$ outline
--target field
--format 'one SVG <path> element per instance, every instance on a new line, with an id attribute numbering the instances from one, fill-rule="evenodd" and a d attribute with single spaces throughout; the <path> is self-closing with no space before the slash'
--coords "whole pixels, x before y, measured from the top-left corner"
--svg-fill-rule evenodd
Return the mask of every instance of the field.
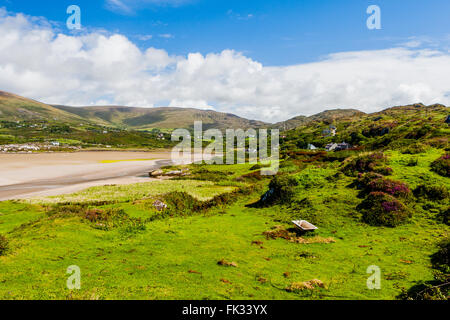
<path id="1" fill-rule="evenodd" d="M 412 217 L 405 223 L 395 227 L 369 225 L 361 220 L 361 211 L 356 209 L 363 199 L 358 188 L 352 186 L 356 178 L 342 174 L 344 164 L 339 161 L 324 161 L 308 162 L 292 159 L 281 162 L 280 177 L 292 177 L 297 181 L 288 203 L 278 201 L 261 205 L 261 197 L 267 191 L 271 177 L 261 177 L 257 165 L 188 165 L 190 176 L 136 185 L 96 187 L 71 195 L 35 199 L 31 201 L 0 202 L 0 233 L 6 236 L 9 248 L 0 259 L 0 299 L 396 299 L 414 286 L 435 279 L 430 256 L 438 250 L 438 244 L 448 236 L 449 227 L 439 218 L 449 199 L 432 201 L 414 197 L 407 205 L 414 211 Z M 411 155 L 393 151 L 386 152 L 393 174 L 388 178 L 405 181 L 412 190 L 424 182 L 450 187 L 449 179 L 430 170 L 430 164 L 445 152 L 439 149 L 430 149 L 423 153 Z M 68 291 L 66 270 L 71 264 L 81 267 L 82 290 Z M 304 235 L 292 232 L 292 219 L 306 219 L 320 228 L 315 233 Z M 381 290 L 369 290 L 366 283 L 369 276 L 366 268 L 376 264 L 381 270 Z M 161 200 L 169 206 L 166 210 L 158 211 L 153 206 L 154 200 Z M 301 284 L 316 279 L 322 284 L 306 290 Z M 410 159 L 418 160 L 416 166 L 410 166 Z"/>

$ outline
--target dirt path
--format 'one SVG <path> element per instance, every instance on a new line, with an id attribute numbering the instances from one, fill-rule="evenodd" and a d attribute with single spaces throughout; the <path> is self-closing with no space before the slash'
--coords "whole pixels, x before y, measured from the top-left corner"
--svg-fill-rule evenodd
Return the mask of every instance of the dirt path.
<path id="1" fill-rule="evenodd" d="M 112 184 L 128 184 L 149 181 L 148 175 L 149 171 L 171 163 L 169 152 L 80 152 L 78 153 L 56 153 L 34 154 L 0 154 L 0 201 L 27 198 L 38 196 L 46 196 L 72 193 L 93 186 Z"/>

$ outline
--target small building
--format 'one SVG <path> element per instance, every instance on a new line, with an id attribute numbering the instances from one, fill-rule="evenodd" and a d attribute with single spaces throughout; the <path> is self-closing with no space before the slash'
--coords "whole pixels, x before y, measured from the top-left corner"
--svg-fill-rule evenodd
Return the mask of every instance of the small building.
<path id="1" fill-rule="evenodd" d="M 334 150 L 336 151 L 347 150 L 352 148 L 353 146 L 351 144 L 344 142 L 338 144 L 336 149 Z"/>
<path id="2" fill-rule="evenodd" d="M 317 150 L 317 147 L 312 144 L 308 144 L 308 145 L 307 149 L 310 150 Z"/>
<path id="3" fill-rule="evenodd" d="M 326 151 L 335 151 L 335 150 L 338 146 L 338 144 L 336 143 L 331 143 L 325 146 Z"/>
<path id="4" fill-rule="evenodd" d="M 334 151 L 339 151 L 351 149 L 353 147 L 351 144 L 344 142 L 340 143 L 331 143 L 327 145 L 326 144 L 325 150 L 329 152 Z"/>

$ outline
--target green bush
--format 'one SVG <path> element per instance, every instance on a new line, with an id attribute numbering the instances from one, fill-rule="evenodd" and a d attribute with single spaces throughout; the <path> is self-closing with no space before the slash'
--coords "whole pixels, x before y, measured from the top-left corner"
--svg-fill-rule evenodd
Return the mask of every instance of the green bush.
<path id="1" fill-rule="evenodd" d="M 433 265 L 433 268 L 438 270 L 444 273 L 449 274 L 450 272 L 450 239 L 448 238 L 439 243 L 438 246 L 439 250 L 434 254 L 431 257 L 431 261 Z"/>
<path id="2" fill-rule="evenodd" d="M 440 185 L 432 185 L 422 184 L 415 188 L 413 192 L 416 197 L 419 198 L 425 198 L 427 199 L 436 201 L 437 200 L 443 200 L 449 197 L 449 193 L 448 189 L 444 186 Z"/>
<path id="3" fill-rule="evenodd" d="M 414 167 L 418 165 L 418 159 L 414 158 L 409 159 L 406 163 L 406 166 L 410 167 Z"/>
<path id="4" fill-rule="evenodd" d="M 383 153 L 378 152 L 367 155 L 363 155 L 355 158 L 351 160 L 342 168 L 342 172 L 348 176 L 356 176 L 360 173 L 372 172 L 378 167 L 382 166 L 386 162 L 386 158 Z"/>
<path id="5" fill-rule="evenodd" d="M 415 143 L 403 149 L 402 153 L 405 154 L 418 154 L 426 152 L 426 146 L 420 143 Z"/>
<path id="6" fill-rule="evenodd" d="M 375 226 L 381 226 L 394 227 L 405 223 L 410 216 L 411 218 L 411 213 L 404 204 L 394 197 L 383 192 L 371 192 L 368 196 L 357 208 L 358 210 L 362 212 L 362 218 L 365 223 Z"/>
<path id="7" fill-rule="evenodd" d="M 188 179 L 206 181 L 210 181 L 217 182 L 225 180 L 231 175 L 233 175 L 233 172 L 211 171 L 210 171 L 205 168 L 201 168 L 193 171 L 192 174 L 186 177 L 180 177 L 183 179 Z"/>
<path id="8" fill-rule="evenodd" d="M 171 192 L 164 195 L 164 202 L 168 207 L 151 218 L 150 220 L 160 219 L 165 217 L 184 216 L 188 216 L 196 213 L 205 212 L 210 208 L 222 206 L 229 204 L 237 199 L 240 194 L 245 194 L 251 192 L 251 189 L 247 188 L 242 188 L 238 190 L 230 193 L 224 193 L 216 196 L 212 199 L 207 201 L 201 201 L 196 199 L 186 192 Z"/>
<path id="9" fill-rule="evenodd" d="M 1 235 L 0 236 L 0 256 L 4 255 L 4 254 L 8 248 L 9 245 L 9 241 L 8 240 L 5 236 Z"/>
<path id="10" fill-rule="evenodd" d="M 275 176 L 269 184 L 269 191 L 267 192 L 261 197 L 260 202 L 266 205 L 273 204 L 285 204 L 290 203 L 293 198 L 295 194 L 295 187 L 298 186 L 298 181 L 293 176 L 289 176 L 285 175 L 286 176 Z"/>
<path id="11" fill-rule="evenodd" d="M 433 162 L 431 165 L 431 169 L 438 174 L 445 177 L 450 177 L 450 154 L 446 154 Z"/>
<path id="12" fill-rule="evenodd" d="M 388 176 L 393 174 L 393 169 L 389 167 L 379 167 L 374 169 L 374 172 L 378 173 L 384 176 Z"/>

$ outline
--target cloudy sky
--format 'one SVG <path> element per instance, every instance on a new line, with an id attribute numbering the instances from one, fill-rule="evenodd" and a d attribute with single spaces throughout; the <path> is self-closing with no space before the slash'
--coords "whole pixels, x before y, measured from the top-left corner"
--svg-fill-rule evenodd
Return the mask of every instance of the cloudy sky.
<path id="1" fill-rule="evenodd" d="M 284 120 L 299 115 L 309 115 L 331 108 L 355 108 L 365 111 L 376 111 L 390 106 L 420 102 L 450 104 L 450 2 L 446 0 L 421 1 L 417 0 L 376 1 L 352 0 L 335 1 L 215 0 L 116 0 L 42 1 L 0 0 L 0 89 L 49 103 L 73 105 L 122 105 L 146 107 L 163 106 L 193 107 L 234 113 L 244 117 L 272 122 Z M 366 25 L 367 7 L 376 3 L 381 9 L 381 30 L 369 30 Z M 81 30 L 68 30 L 66 8 L 75 3 L 81 8 Z"/>

